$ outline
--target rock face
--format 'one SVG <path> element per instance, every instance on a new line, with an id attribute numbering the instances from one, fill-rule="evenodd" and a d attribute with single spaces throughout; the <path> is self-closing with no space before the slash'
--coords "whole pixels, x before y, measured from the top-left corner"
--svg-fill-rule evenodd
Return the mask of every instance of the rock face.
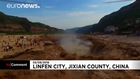
<path id="1" fill-rule="evenodd" d="M 49 41 L 46 41 L 44 45 L 45 46 L 54 45 L 53 42 Z"/>
<path id="2" fill-rule="evenodd" d="M 17 24 L 5 24 L 4 27 L 1 23 L 0 25 L 0 31 L 3 32 L 25 32 L 27 30 L 24 30 L 24 29 L 21 25 Z"/>
<path id="3" fill-rule="evenodd" d="M 48 25 L 47 25 L 37 22 L 34 23 L 29 21 L 27 18 L 14 16 L 10 16 L 5 14 L 1 12 L 0 13 L 0 32 L 30 32 L 37 33 L 42 32 L 40 33 L 45 32 L 63 32 L 63 30 L 51 27 Z"/>
<path id="4" fill-rule="evenodd" d="M 103 17 L 99 22 L 98 24 L 92 25 L 92 29 L 91 27 L 88 31 L 85 31 L 89 33 L 91 32 L 104 31 L 104 29 L 108 26 L 116 26 L 120 28 L 118 29 L 122 31 L 135 30 L 140 29 L 140 27 L 139 27 L 136 25 L 136 21 L 139 17 L 140 19 L 140 7 L 139 3 L 140 5 L 140 0 L 136 0 L 135 2 L 129 5 L 123 7 L 119 10 Z M 82 30 L 83 29 L 81 29 L 80 28 L 78 32 Z M 138 27 L 139 28 L 136 28 L 134 27 Z M 85 32 L 84 30 L 83 32 Z"/>

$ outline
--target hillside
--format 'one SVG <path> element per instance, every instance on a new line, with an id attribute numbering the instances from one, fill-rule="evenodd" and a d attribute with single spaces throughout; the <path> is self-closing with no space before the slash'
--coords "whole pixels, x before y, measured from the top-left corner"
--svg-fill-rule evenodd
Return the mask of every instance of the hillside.
<path id="1" fill-rule="evenodd" d="M 7 15 L 2 12 L 0 12 L 0 32 L 28 32 L 35 33 L 39 33 L 46 32 L 44 33 L 48 32 L 46 33 L 52 32 L 50 33 L 59 32 L 63 32 L 63 30 L 51 27 L 48 25 L 47 25 L 37 22 L 34 23 L 28 20 L 27 18 L 14 16 Z"/>
<path id="2" fill-rule="evenodd" d="M 87 31 L 89 33 L 91 32 L 104 31 L 104 29 L 108 26 L 115 26 L 119 27 L 119 30 L 122 31 L 126 31 L 130 30 L 134 31 L 136 30 L 140 30 L 140 28 L 136 23 L 136 21 L 139 17 L 140 19 L 140 7 L 139 3 L 140 5 L 140 0 L 136 0 L 135 2 L 129 5 L 123 7 L 119 10 L 103 17 L 99 22 L 98 24 L 92 26 L 92 28 Z M 83 31 L 81 32 L 85 32 L 85 31 L 85 30 Z M 80 31 L 79 29 L 78 33 Z"/>

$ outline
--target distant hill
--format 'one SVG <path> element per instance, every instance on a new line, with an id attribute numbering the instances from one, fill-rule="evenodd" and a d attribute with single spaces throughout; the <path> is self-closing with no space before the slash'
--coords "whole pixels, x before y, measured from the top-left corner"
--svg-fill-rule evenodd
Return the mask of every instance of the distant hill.
<path id="1" fill-rule="evenodd" d="M 77 33 L 82 33 L 80 32 L 84 33 L 97 32 L 103 32 L 106 27 L 109 26 L 114 26 L 119 27 L 119 31 L 128 31 L 133 30 L 131 31 L 140 30 L 140 26 L 136 24 L 136 21 L 139 17 L 140 19 L 140 0 L 136 0 L 135 2 L 131 4 L 121 8 L 121 9 L 117 11 L 105 16 L 100 20 L 98 24 L 92 25 L 92 26 L 87 32 L 87 29 L 83 30 L 85 29 L 78 30 Z M 83 28 L 89 27 L 87 26 Z"/>
<path id="2" fill-rule="evenodd" d="M 64 30 L 55 28 L 53 27 L 48 26 L 50 25 L 46 25 L 42 23 L 36 22 L 32 22 L 27 19 L 28 18 L 13 16 L 4 14 L 3 12 L 0 12 L 0 32 L 24 32 L 39 33 L 49 33 L 60 32 L 64 32 Z"/>
<path id="3" fill-rule="evenodd" d="M 81 27 L 76 27 L 74 28 L 66 29 L 65 32 L 70 33 L 74 33 Z"/>
<path id="4" fill-rule="evenodd" d="M 92 27 L 94 25 L 89 25 L 82 27 L 75 31 L 75 33 L 78 33 L 83 34 L 88 33 L 88 32 Z"/>

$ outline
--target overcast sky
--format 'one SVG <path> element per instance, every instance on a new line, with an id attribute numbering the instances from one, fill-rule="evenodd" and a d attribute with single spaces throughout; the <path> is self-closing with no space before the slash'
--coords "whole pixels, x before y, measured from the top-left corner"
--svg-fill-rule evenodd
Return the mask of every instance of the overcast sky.
<path id="1" fill-rule="evenodd" d="M 30 21 L 35 22 L 40 22 L 49 25 L 53 27 L 64 29 L 76 27 L 81 27 L 92 24 L 96 23 L 104 16 L 118 10 L 122 7 L 127 5 L 135 1 L 133 0 L 98 0 L 18 0 L 16 1 L 21 1 L 41 4 L 39 9 L 25 9 L 13 8 L 15 9 L 10 8 L 10 9 L 5 6 L 8 4 L 14 4 L 16 3 L 6 2 L 0 2 L 0 11 L 4 12 L 5 14 L 17 16 L 24 17 L 28 18 Z"/>

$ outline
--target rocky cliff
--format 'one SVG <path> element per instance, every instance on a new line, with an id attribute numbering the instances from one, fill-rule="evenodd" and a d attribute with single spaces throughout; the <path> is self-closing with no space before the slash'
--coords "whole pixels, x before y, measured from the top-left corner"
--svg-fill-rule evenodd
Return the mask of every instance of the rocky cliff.
<path id="1" fill-rule="evenodd" d="M 134 30 L 140 29 L 140 28 L 136 23 L 136 21 L 139 17 L 140 19 L 140 0 L 136 0 L 135 2 L 129 5 L 123 7 L 119 10 L 110 14 L 107 15 L 102 18 L 101 19 L 98 24 L 92 25 L 92 29 L 91 27 L 88 31 L 86 31 L 85 30 L 81 32 L 83 33 L 87 33 L 100 31 L 100 32 L 104 31 L 104 29 L 108 26 L 114 26 L 119 27 L 119 30 L 122 31 L 131 31 L 129 30 L 136 31 Z M 82 31 L 80 30 L 84 30 L 82 28 L 77 31 L 77 32 Z"/>
<path id="2" fill-rule="evenodd" d="M 48 32 L 46 33 L 52 32 L 50 33 L 55 32 L 63 32 L 63 30 L 62 29 L 58 29 L 53 27 L 51 27 L 48 25 L 47 25 L 37 22 L 34 23 L 28 20 L 27 18 L 14 16 L 7 15 L 2 12 L 0 12 L 0 32 L 26 32 L 39 33 Z"/>

